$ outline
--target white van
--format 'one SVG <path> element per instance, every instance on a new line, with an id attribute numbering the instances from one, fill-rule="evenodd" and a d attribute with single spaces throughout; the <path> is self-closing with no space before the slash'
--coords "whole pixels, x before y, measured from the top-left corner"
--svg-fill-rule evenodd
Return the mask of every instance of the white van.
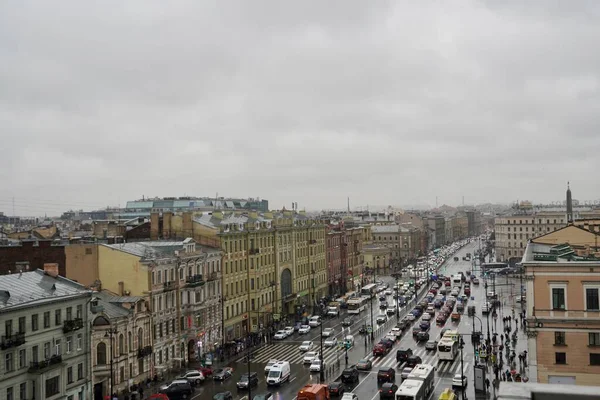
<path id="1" fill-rule="evenodd" d="M 267 386 L 279 385 L 289 380 L 290 376 L 290 363 L 287 361 L 279 361 L 271 367 L 269 372 L 267 376 Z"/>
<path id="2" fill-rule="evenodd" d="M 319 326 L 321 323 L 321 317 L 319 316 L 312 316 L 309 320 L 309 326 L 312 328 Z"/>

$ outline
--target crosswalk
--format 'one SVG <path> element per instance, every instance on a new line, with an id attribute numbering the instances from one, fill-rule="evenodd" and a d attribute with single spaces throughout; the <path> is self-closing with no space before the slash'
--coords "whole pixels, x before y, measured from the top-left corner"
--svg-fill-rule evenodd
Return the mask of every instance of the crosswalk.
<path id="1" fill-rule="evenodd" d="M 253 362 L 258 363 L 266 363 L 272 359 L 289 361 L 292 364 L 303 364 L 304 352 L 300 352 L 297 346 L 283 343 L 280 343 L 267 346 L 260 349 L 253 353 Z M 460 372 L 460 357 L 457 356 L 453 361 L 439 361 L 436 352 L 432 351 L 426 351 L 424 347 L 418 347 L 412 350 L 414 355 L 421 357 L 422 363 L 436 366 L 438 375 L 442 374 L 453 375 Z M 385 357 L 373 357 L 372 353 L 366 357 L 372 361 L 374 370 L 385 367 L 392 367 L 400 371 L 404 368 L 405 363 L 399 364 L 396 360 L 396 347 Z M 336 347 L 324 348 L 324 357 L 325 365 L 331 365 L 339 360 L 343 366 L 344 362 L 345 351 Z M 469 354 L 463 361 L 466 374 L 471 356 Z M 316 346 L 311 351 L 318 352 L 320 347 Z"/>

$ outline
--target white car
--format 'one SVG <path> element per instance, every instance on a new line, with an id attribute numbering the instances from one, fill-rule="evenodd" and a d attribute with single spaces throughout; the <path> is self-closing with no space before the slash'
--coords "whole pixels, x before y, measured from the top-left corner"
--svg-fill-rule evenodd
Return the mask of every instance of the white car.
<path id="1" fill-rule="evenodd" d="M 422 317 L 422 320 L 425 321 L 430 321 L 432 318 L 431 314 L 427 313 L 424 313 Z"/>
<path id="2" fill-rule="evenodd" d="M 265 373 L 268 374 L 272 366 L 279 362 L 279 361 L 274 359 L 270 359 L 267 363 L 264 369 Z"/>
<path id="3" fill-rule="evenodd" d="M 333 333 L 334 335 L 335 329 L 333 328 L 325 328 L 324 330 L 323 328 L 322 336 L 325 337 L 330 337 Z"/>
<path id="4" fill-rule="evenodd" d="M 308 334 L 310 332 L 311 328 L 309 325 L 301 325 L 298 331 L 299 334 Z"/>
<path id="5" fill-rule="evenodd" d="M 401 329 L 398 327 L 394 327 L 390 332 L 390 334 L 393 334 L 398 338 L 402 336 L 402 329 Z"/>
<path id="6" fill-rule="evenodd" d="M 313 346 L 313 342 L 311 341 L 303 341 L 301 345 L 299 346 L 299 350 L 302 351 L 307 351 L 311 350 Z"/>
<path id="7" fill-rule="evenodd" d="M 386 295 L 392 295 L 392 290 L 390 289 L 386 289 L 385 292 Z"/>
<path id="8" fill-rule="evenodd" d="M 414 314 L 410 313 L 406 315 L 406 317 L 409 321 L 413 321 L 417 318 L 416 317 Z"/>
<path id="9" fill-rule="evenodd" d="M 466 376 L 462 376 L 462 383 L 461 380 L 461 374 L 455 374 L 452 380 L 452 387 L 455 388 L 466 388 L 468 382 Z"/>
<path id="10" fill-rule="evenodd" d="M 314 360 L 318 358 L 318 356 L 316 352 L 310 351 L 306 353 L 305 354 L 303 358 L 303 363 L 306 364 L 311 364 Z"/>
<path id="11" fill-rule="evenodd" d="M 310 372 L 320 372 L 321 368 L 321 360 L 316 359 L 314 360 L 313 360 L 309 368 Z"/>
<path id="12" fill-rule="evenodd" d="M 342 400 L 358 400 L 358 396 L 354 393 L 350 392 L 345 392 L 347 393 L 344 393 L 341 399 Z"/>
<path id="13" fill-rule="evenodd" d="M 282 340 L 286 338 L 288 336 L 286 332 L 282 330 L 279 331 L 278 330 L 274 336 L 274 339 L 278 340 Z"/>
<path id="14" fill-rule="evenodd" d="M 294 334 L 294 328 L 290 326 L 286 326 L 283 330 L 288 336 L 290 336 Z"/>
<path id="15" fill-rule="evenodd" d="M 334 337 L 328 337 L 323 343 L 324 347 L 335 347 L 337 344 L 337 339 Z"/>

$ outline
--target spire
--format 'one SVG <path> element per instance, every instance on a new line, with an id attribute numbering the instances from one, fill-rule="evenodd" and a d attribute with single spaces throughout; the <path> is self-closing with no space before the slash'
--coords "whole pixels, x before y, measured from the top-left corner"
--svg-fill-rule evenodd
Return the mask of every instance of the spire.
<path id="1" fill-rule="evenodd" d="M 570 182 L 568 182 L 567 187 L 566 198 L 567 218 L 567 223 L 572 225 L 573 221 L 573 213 L 572 200 L 572 196 L 570 188 Z"/>

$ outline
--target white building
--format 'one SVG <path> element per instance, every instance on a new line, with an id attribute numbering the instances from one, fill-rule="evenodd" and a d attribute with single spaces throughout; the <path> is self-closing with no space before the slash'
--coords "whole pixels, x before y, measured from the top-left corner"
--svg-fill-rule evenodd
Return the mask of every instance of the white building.
<path id="1" fill-rule="evenodd" d="M 3 331 L 0 344 L 1 362 L 0 398 L 8 400 L 27 399 L 47 399 L 86 400 L 91 398 L 90 359 L 89 329 L 91 292 L 75 282 L 58 276 L 58 264 L 46 264 L 45 271 L 40 270 L 0 276 L 0 327 Z"/>

